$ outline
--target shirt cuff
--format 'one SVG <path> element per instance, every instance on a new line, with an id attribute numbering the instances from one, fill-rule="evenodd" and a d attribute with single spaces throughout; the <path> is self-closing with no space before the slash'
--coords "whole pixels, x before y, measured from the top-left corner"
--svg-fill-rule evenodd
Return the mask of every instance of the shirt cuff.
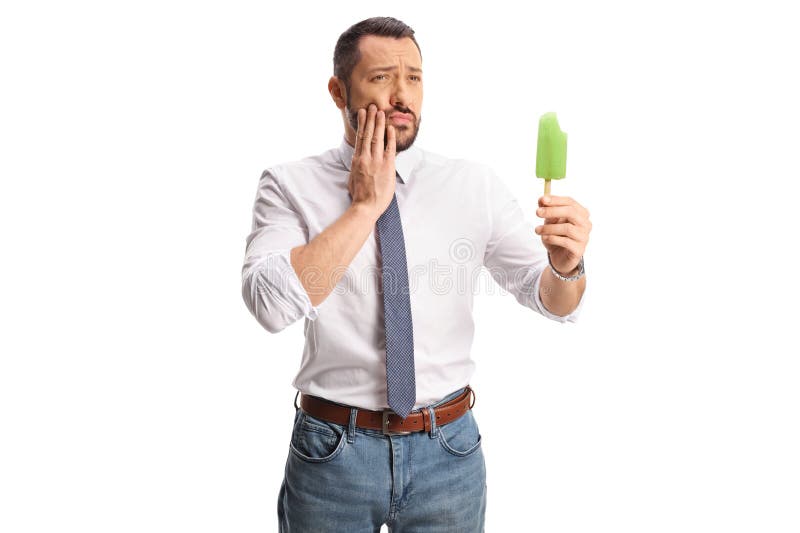
<path id="1" fill-rule="evenodd" d="M 536 306 L 542 315 L 552 320 L 563 323 L 568 321 L 573 323 L 577 321 L 579 315 L 585 298 L 586 291 L 585 289 L 578 304 L 572 312 L 565 316 L 555 315 L 546 309 L 540 298 L 540 282 L 545 269 L 550 267 L 549 266 L 545 266 L 536 278 L 533 288 L 534 296 L 534 301 Z"/>
<path id="2" fill-rule="evenodd" d="M 272 289 L 270 293 L 276 295 L 287 311 L 297 318 L 304 316 L 311 320 L 316 320 L 318 316 L 318 309 L 313 306 L 307 293 L 291 264 L 290 253 L 291 248 L 270 251 L 257 266 L 259 274 L 259 281 Z"/>

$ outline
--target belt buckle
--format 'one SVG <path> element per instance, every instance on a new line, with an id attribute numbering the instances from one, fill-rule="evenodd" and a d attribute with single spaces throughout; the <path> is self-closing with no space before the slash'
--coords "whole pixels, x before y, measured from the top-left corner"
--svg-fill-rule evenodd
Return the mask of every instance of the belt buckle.
<path id="1" fill-rule="evenodd" d="M 389 414 L 392 413 L 396 414 L 392 409 L 388 408 L 382 411 L 382 431 L 384 435 L 403 435 L 413 433 L 412 431 L 397 431 L 389 430 L 388 427 L 389 423 L 388 418 Z"/>

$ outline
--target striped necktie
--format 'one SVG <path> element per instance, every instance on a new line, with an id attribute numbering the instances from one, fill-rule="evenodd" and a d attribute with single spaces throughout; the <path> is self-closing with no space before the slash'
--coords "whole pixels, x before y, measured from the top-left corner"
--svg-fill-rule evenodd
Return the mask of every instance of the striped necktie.
<path id="1" fill-rule="evenodd" d="M 411 314 L 407 264 L 402 226 L 397 201 L 396 193 L 387 209 L 377 220 L 377 226 L 382 264 L 383 297 L 385 318 L 387 395 L 388 405 L 396 414 L 405 419 L 416 403 L 416 393 L 412 318 Z"/>

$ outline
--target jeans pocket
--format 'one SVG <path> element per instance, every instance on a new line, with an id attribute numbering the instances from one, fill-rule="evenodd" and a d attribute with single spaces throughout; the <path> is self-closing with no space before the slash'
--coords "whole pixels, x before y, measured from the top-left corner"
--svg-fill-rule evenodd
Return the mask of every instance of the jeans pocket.
<path id="1" fill-rule="evenodd" d="M 346 443 L 347 427 L 314 417 L 298 409 L 290 441 L 290 449 L 295 456 L 304 461 L 312 463 L 319 463 L 331 461 L 340 454 Z"/>
<path id="2" fill-rule="evenodd" d="M 443 449 L 452 454 L 460 457 L 464 457 L 474 454 L 480 447 L 482 438 L 476 421 L 471 410 L 469 410 L 456 420 L 445 425 L 437 426 L 437 431 L 438 439 Z"/>

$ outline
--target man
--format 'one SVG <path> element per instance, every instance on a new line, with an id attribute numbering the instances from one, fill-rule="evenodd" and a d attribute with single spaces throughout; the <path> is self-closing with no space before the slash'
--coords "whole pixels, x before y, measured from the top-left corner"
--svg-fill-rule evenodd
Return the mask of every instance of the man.
<path id="1" fill-rule="evenodd" d="M 446 531 L 462 533 L 483 531 L 486 502 L 485 465 L 477 422 L 471 411 L 475 396 L 468 383 L 475 367 L 469 356 L 473 332 L 472 297 L 482 267 L 524 306 L 557 321 L 576 320 L 586 281 L 581 262 L 591 226 L 586 209 L 569 197 L 540 198 L 537 213 L 545 222 L 532 231 L 512 194 L 487 166 L 473 161 L 448 159 L 414 145 L 420 125 L 423 94 L 421 53 L 412 29 L 396 19 L 380 17 L 357 23 L 340 36 L 334 52 L 334 73 L 327 87 L 343 118 L 344 136 L 339 147 L 300 161 L 274 166 L 263 172 L 255 201 L 253 227 L 248 239 L 243 272 L 243 298 L 262 327 L 274 333 L 305 316 L 305 342 L 300 369 L 293 382 L 301 398 L 295 417 L 278 505 L 280 531 L 374 533 L 385 523 L 393 533 Z"/>

